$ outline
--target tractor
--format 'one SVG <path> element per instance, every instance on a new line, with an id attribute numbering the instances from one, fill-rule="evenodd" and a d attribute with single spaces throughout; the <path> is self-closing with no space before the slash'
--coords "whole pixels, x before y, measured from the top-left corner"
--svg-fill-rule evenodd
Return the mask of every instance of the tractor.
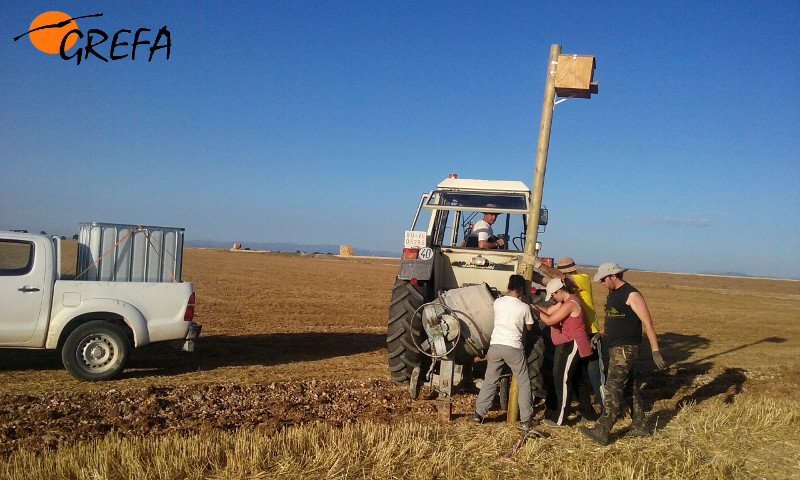
<path id="1" fill-rule="evenodd" d="M 459 388 L 470 383 L 474 358 L 484 358 L 488 349 L 493 325 L 493 300 L 505 292 L 509 277 L 516 272 L 523 261 L 527 221 L 530 205 L 531 191 L 523 182 L 465 179 L 450 175 L 433 190 L 422 195 L 410 229 L 406 231 L 403 252 L 390 303 L 387 338 L 388 364 L 392 379 L 398 385 L 408 385 L 411 398 L 418 398 L 422 385 L 429 385 L 434 397 L 438 396 L 440 416 L 449 417 L 449 401 Z M 534 395 L 543 396 L 544 387 L 539 368 L 543 358 L 543 341 L 534 334 L 527 345 L 529 372 Z M 480 248 L 474 226 L 486 213 L 497 214 L 492 227 L 495 238 L 490 239 L 495 248 Z M 540 208 L 538 221 L 539 229 L 544 232 L 548 221 L 547 208 Z M 531 302 L 543 302 L 542 286 L 533 284 Z M 542 246 L 537 242 L 536 253 Z"/>

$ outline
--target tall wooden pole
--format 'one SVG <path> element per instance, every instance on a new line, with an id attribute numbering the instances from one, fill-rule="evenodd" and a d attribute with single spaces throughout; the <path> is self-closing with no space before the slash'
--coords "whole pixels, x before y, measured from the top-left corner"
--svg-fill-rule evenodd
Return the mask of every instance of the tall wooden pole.
<path id="1" fill-rule="evenodd" d="M 520 271 L 526 281 L 526 296 L 529 296 L 534 266 L 536 265 L 536 253 L 535 246 L 537 241 L 539 222 L 539 215 L 542 202 L 543 188 L 549 144 L 555 98 L 555 79 L 558 62 L 558 57 L 561 52 L 561 45 L 552 44 L 550 50 L 539 134 L 537 151 L 532 188 L 532 195 L 527 222 L 525 245 L 523 260 Z M 512 422 L 517 420 L 518 412 L 518 397 L 509 391 L 507 421 Z M 512 378 L 512 384 L 516 385 L 516 379 Z"/>
<path id="2" fill-rule="evenodd" d="M 527 285 L 531 283 L 536 254 L 535 246 L 537 241 L 539 222 L 539 215 L 542 202 L 543 188 L 548 152 L 553 112 L 555 101 L 555 78 L 558 61 L 558 57 L 561 52 L 561 45 L 552 44 L 550 51 L 545 88 L 534 173 L 532 187 L 532 195 L 527 223 L 525 246 L 523 260 L 525 266 L 520 273 L 525 277 Z"/>

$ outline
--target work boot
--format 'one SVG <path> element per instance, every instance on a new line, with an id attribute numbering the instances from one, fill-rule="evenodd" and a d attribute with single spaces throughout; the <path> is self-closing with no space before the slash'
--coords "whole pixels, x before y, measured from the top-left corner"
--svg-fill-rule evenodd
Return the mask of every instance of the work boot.
<path id="1" fill-rule="evenodd" d="M 609 437 L 608 433 L 603 430 L 596 425 L 590 428 L 585 426 L 580 426 L 579 430 L 581 434 L 599 444 L 604 446 L 608 445 L 609 441 Z"/>
<path id="2" fill-rule="evenodd" d="M 559 424 L 549 419 L 546 418 L 542 420 L 541 424 L 551 428 L 558 428 L 564 427 L 568 426 L 564 424 Z"/>
<path id="3" fill-rule="evenodd" d="M 483 416 L 480 415 L 476 412 L 470 416 L 468 420 L 471 422 L 478 424 L 482 424 L 484 419 L 483 420 Z"/>
<path id="4" fill-rule="evenodd" d="M 649 429 L 644 425 L 632 425 L 629 431 L 627 432 L 626 437 L 649 437 L 650 433 Z"/>
<path id="5" fill-rule="evenodd" d="M 517 426 L 521 429 L 527 431 L 537 425 L 536 421 L 532 419 L 530 419 L 526 421 L 522 421 L 518 422 Z"/>

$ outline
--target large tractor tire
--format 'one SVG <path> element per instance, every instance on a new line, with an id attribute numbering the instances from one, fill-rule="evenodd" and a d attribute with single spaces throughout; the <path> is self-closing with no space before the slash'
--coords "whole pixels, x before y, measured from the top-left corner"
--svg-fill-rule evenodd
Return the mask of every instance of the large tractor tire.
<path id="1" fill-rule="evenodd" d="M 532 394 L 535 402 L 537 397 L 542 399 L 546 398 L 547 390 L 546 382 L 544 376 L 545 344 L 545 339 L 540 333 L 533 342 L 530 350 L 527 355 L 527 364 Z"/>
<path id="2" fill-rule="evenodd" d="M 419 284 L 414 285 L 410 281 L 398 279 L 393 288 L 390 306 L 387 339 L 388 364 L 392 380 L 399 385 L 408 385 L 416 367 L 419 373 L 425 365 L 429 365 L 428 357 L 424 356 L 415 345 L 420 345 L 426 338 L 419 316 L 412 322 L 415 313 L 419 307 L 428 301 L 429 289 L 427 285 Z M 422 371 L 422 375 L 428 372 Z"/>

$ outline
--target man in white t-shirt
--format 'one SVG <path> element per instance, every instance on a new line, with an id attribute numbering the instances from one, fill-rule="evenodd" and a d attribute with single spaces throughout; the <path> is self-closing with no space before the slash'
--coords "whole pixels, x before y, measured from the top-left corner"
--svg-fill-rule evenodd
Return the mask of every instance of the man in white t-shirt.
<path id="1" fill-rule="evenodd" d="M 479 248 L 486 249 L 502 248 L 505 244 L 504 239 L 495 237 L 491 226 L 496 220 L 498 214 L 494 213 L 484 213 L 483 219 L 476 222 L 473 227 L 472 234 L 477 235 Z"/>
<path id="2" fill-rule="evenodd" d="M 508 284 L 508 293 L 494 301 L 494 326 L 487 355 L 487 366 L 485 378 L 477 399 L 474 413 L 469 420 L 476 423 L 482 423 L 484 415 L 488 412 L 494 400 L 503 364 L 509 365 L 518 382 L 518 403 L 520 412 L 521 426 L 527 429 L 532 426 L 533 409 L 530 384 L 524 347 L 524 331 L 532 328 L 534 321 L 529 305 L 519 300 L 525 290 L 525 279 L 520 275 L 511 275 Z"/>

